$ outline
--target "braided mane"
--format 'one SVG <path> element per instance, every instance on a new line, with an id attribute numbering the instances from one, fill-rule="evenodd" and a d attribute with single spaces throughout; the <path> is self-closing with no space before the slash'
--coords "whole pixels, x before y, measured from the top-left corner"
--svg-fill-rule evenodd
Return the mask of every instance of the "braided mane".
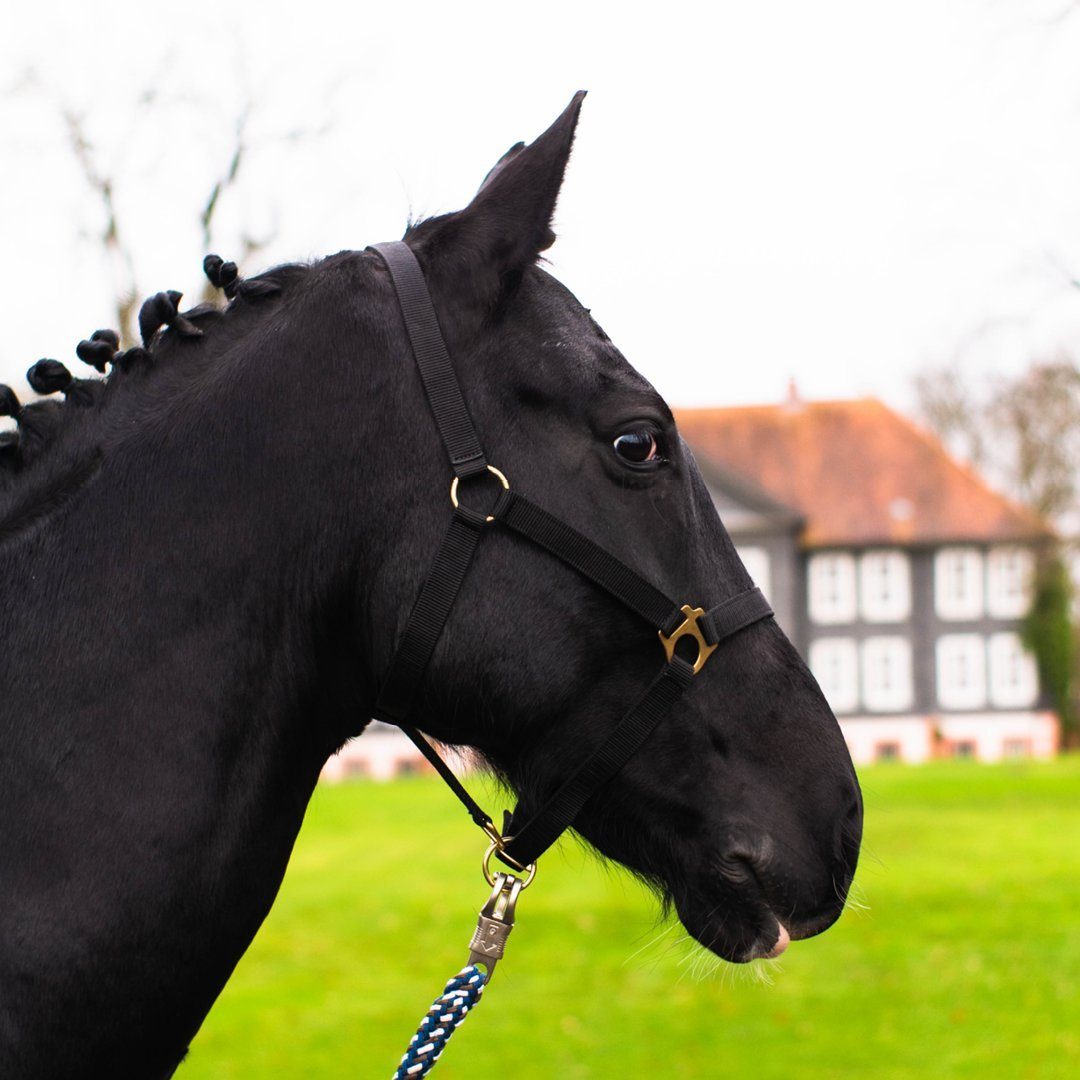
<path id="1" fill-rule="evenodd" d="M 96 455 L 96 447 L 71 447 L 72 453 L 59 452 L 71 440 L 64 437 L 75 430 L 88 431 L 119 393 L 152 383 L 157 372 L 192 359 L 195 352 L 205 358 L 222 353 L 247 334 L 274 305 L 270 302 L 311 269 L 305 264 L 283 264 L 251 279 L 240 279 L 235 264 L 209 254 L 204 261 L 204 270 L 211 283 L 225 293 L 226 306 L 205 303 L 180 311 L 181 292 L 161 291 L 145 301 L 137 318 L 143 345 L 120 351 L 120 337 L 114 330 L 97 330 L 75 348 L 77 357 L 101 374 L 87 379 L 74 378 L 66 366 L 56 359 L 40 359 L 26 373 L 30 387 L 43 398 L 23 406 L 10 386 L 0 385 L 0 417 L 12 416 L 17 428 L 0 432 L 0 539 L 11 532 L 11 515 L 19 519 L 28 494 L 33 504 L 53 499 L 53 488 L 70 489 L 71 472 L 89 476 L 82 460 Z"/>

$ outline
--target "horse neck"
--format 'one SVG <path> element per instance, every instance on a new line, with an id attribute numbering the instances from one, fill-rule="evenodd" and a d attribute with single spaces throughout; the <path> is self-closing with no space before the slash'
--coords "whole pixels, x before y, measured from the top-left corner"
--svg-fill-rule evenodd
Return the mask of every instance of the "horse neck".
<path id="1" fill-rule="evenodd" d="M 0 608 L 3 755 L 0 759 L 0 819 L 25 825 L 0 831 L 0 901 L 20 953 L 0 949 L 0 986 L 24 986 L 23 1000 L 36 1005 L 20 1055 L 32 1060 L 34 1040 L 52 1041 L 47 1016 L 67 1016 L 72 1046 L 96 1044 L 107 1057 L 112 1027 L 101 1018 L 139 1008 L 148 1054 L 181 1052 L 269 909 L 323 760 L 368 713 L 362 670 L 357 670 L 351 570 L 319 510 L 335 493 L 315 490 L 297 472 L 286 419 L 263 414 L 256 431 L 245 431 L 241 418 L 184 418 L 182 407 L 177 419 L 106 450 L 96 479 L 35 531 L 8 541 L 0 551 L 0 577 L 8 594 Z M 196 447 L 186 436 L 193 424 L 201 430 Z"/>

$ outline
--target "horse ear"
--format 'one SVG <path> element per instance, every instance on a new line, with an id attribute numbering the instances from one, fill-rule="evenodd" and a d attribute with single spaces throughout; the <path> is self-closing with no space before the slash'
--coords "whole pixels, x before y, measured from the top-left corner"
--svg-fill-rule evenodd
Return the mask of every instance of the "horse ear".
<path id="1" fill-rule="evenodd" d="M 493 271 L 501 281 L 525 268 L 555 241 L 551 224 L 585 92 L 579 91 L 556 121 L 530 145 L 516 144 L 491 169 L 471 203 L 463 211 L 422 222 L 408 237 L 426 262 L 454 273 L 484 279 Z"/>
<path id="2" fill-rule="evenodd" d="M 510 160 L 517 156 L 525 147 L 525 142 L 519 142 L 510 147 L 510 148 L 496 163 L 487 174 L 478 190 L 478 194 L 488 187 L 494 178 Z"/>

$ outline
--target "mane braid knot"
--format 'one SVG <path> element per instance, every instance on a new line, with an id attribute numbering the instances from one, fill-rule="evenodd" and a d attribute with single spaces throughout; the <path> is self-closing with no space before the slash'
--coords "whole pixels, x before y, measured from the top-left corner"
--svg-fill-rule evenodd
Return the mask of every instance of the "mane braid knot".
<path id="1" fill-rule="evenodd" d="M 164 324 L 182 337 L 200 337 L 203 333 L 177 310 L 183 294 L 175 290 L 157 293 L 144 302 L 139 312 L 138 323 L 144 347 L 149 347 L 156 333 Z"/>
<path id="2" fill-rule="evenodd" d="M 40 395 L 46 395 L 61 391 L 66 391 L 73 380 L 71 373 L 64 364 L 54 359 L 42 359 L 30 367 L 27 373 L 27 380 L 32 389 Z"/>
<path id="3" fill-rule="evenodd" d="M 80 359 L 103 374 L 107 364 L 112 363 L 120 344 L 119 335 L 112 329 L 100 329 L 93 332 L 89 339 L 80 341 L 75 352 Z"/>
<path id="4" fill-rule="evenodd" d="M 21 411 L 21 405 L 17 396 L 10 386 L 0 384 L 0 416 L 10 416 L 18 421 Z"/>
<path id="5" fill-rule="evenodd" d="M 256 279 L 246 280 L 239 277 L 237 265 L 231 261 L 225 261 L 217 254 L 208 254 L 203 261 L 203 270 L 208 279 L 214 287 L 223 290 L 227 298 L 231 300 L 238 295 L 249 300 L 274 295 L 280 292 L 280 286 L 275 283 Z"/>

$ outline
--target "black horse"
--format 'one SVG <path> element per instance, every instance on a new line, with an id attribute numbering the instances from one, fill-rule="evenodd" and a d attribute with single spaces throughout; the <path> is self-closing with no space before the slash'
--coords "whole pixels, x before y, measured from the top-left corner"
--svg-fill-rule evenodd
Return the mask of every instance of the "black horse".
<path id="1" fill-rule="evenodd" d="M 0 450 L 0 1074 L 4 1077 L 169 1076 L 272 905 L 321 765 L 363 727 L 447 520 L 447 470 L 385 264 L 372 252 L 344 251 L 309 266 L 285 265 L 244 283 L 218 264 L 209 268 L 233 298 L 227 307 L 177 312 L 178 294 L 159 293 L 143 310 L 144 347 L 121 353 L 107 331 L 82 344 L 79 355 L 112 372 L 106 380 L 70 380 L 60 364 L 36 366 L 35 385 L 67 394 L 22 407 L 5 387 L 0 403 L 21 422 Z M 710 607 L 751 584 L 665 404 L 566 289 L 539 267 L 580 110 L 580 94 L 545 134 L 503 156 L 467 209 L 412 225 L 405 238 L 422 265 L 465 396 L 487 450 L 515 484 L 678 599 Z M 840 915 L 858 856 L 862 814 L 858 785 L 837 724 L 807 667 L 771 619 L 724 643 L 704 676 L 625 767 L 585 805 L 574 826 L 596 849 L 657 885 L 695 939 L 732 962 L 767 956 L 825 929 Z M 434 739 L 475 748 L 521 795 L 538 799 L 609 731 L 663 660 L 654 634 L 581 576 L 510 533 L 482 545 L 419 691 L 417 721 Z M 664 253 L 642 249 L 643 297 L 649 263 Z"/>

